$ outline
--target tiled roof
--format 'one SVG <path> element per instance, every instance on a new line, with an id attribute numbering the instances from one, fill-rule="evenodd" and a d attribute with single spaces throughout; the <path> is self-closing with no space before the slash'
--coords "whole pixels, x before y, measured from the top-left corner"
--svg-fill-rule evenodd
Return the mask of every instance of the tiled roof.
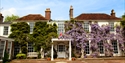
<path id="1" fill-rule="evenodd" d="M 120 20 L 121 18 L 111 16 L 107 14 L 101 13 L 84 13 L 80 15 L 75 18 L 77 20 Z"/>
<path id="2" fill-rule="evenodd" d="M 39 14 L 31 14 L 27 15 L 18 19 L 16 20 L 18 21 L 20 21 L 25 20 L 23 21 L 27 20 L 29 21 L 38 20 L 48 20 L 46 18 Z"/>

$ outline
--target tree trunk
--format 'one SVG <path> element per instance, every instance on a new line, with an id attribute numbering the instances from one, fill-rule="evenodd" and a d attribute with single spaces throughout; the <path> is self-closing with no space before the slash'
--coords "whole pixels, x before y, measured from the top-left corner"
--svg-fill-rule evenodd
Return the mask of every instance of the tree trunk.
<path id="1" fill-rule="evenodd" d="M 81 49 L 81 58 L 84 58 L 84 49 Z"/>
<path id="2" fill-rule="evenodd" d="M 41 58 L 44 58 L 44 51 L 42 47 L 40 51 L 41 55 Z"/>

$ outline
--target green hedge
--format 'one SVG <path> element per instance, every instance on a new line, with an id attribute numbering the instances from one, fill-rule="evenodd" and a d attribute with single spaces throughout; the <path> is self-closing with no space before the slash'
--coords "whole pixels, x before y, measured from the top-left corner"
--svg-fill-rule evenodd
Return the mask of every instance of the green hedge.
<path id="1" fill-rule="evenodd" d="M 26 54 L 22 53 L 20 53 L 16 55 L 16 58 L 19 59 L 26 59 Z"/>

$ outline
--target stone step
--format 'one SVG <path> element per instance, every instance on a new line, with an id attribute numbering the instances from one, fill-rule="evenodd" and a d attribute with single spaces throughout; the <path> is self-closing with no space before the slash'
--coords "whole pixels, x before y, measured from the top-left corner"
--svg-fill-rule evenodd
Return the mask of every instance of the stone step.
<path id="1" fill-rule="evenodd" d="M 68 63 L 66 62 L 55 62 L 58 63 Z"/>

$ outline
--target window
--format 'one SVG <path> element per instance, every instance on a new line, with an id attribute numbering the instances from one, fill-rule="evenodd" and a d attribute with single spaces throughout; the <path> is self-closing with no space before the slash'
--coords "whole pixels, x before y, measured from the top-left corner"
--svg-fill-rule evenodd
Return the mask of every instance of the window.
<path id="1" fill-rule="evenodd" d="M 4 26 L 3 36 L 4 35 L 8 35 L 8 26 Z"/>
<path id="2" fill-rule="evenodd" d="M 110 30 L 110 31 L 114 31 L 114 22 L 109 22 Z"/>
<path id="3" fill-rule="evenodd" d="M 100 54 L 103 54 L 104 52 L 103 41 L 97 43 L 99 50 Z"/>
<path id="4" fill-rule="evenodd" d="M 84 26 L 83 27 L 85 31 L 89 31 L 89 23 L 88 22 L 84 22 Z"/>
<path id="5" fill-rule="evenodd" d="M 0 44 L 0 59 L 2 59 L 3 55 L 4 48 L 5 44 L 5 41 L 1 41 Z"/>
<path id="6" fill-rule="evenodd" d="M 64 33 L 64 23 L 62 22 L 63 23 L 58 23 L 58 34 L 63 33 Z"/>
<path id="7" fill-rule="evenodd" d="M 113 40 L 112 43 L 114 53 L 118 53 L 117 41 L 115 40 Z"/>
<path id="8" fill-rule="evenodd" d="M 33 32 L 34 24 L 34 22 L 29 22 L 30 28 L 30 32 Z"/>
<path id="9" fill-rule="evenodd" d="M 14 58 L 19 52 L 20 48 L 19 47 L 19 43 L 15 42 L 14 45 Z"/>
<path id="10" fill-rule="evenodd" d="M 58 45 L 58 52 L 64 52 L 65 50 L 65 45 Z"/>
<path id="11" fill-rule="evenodd" d="M 10 53 L 11 46 L 11 42 L 8 42 L 7 52 Z"/>
<path id="12" fill-rule="evenodd" d="M 85 54 L 89 54 L 89 42 L 87 42 L 87 45 L 85 47 L 85 51 L 84 52 Z"/>
<path id="13" fill-rule="evenodd" d="M 34 43 L 30 42 L 28 44 L 28 52 L 34 52 L 33 49 L 33 44 Z"/>

